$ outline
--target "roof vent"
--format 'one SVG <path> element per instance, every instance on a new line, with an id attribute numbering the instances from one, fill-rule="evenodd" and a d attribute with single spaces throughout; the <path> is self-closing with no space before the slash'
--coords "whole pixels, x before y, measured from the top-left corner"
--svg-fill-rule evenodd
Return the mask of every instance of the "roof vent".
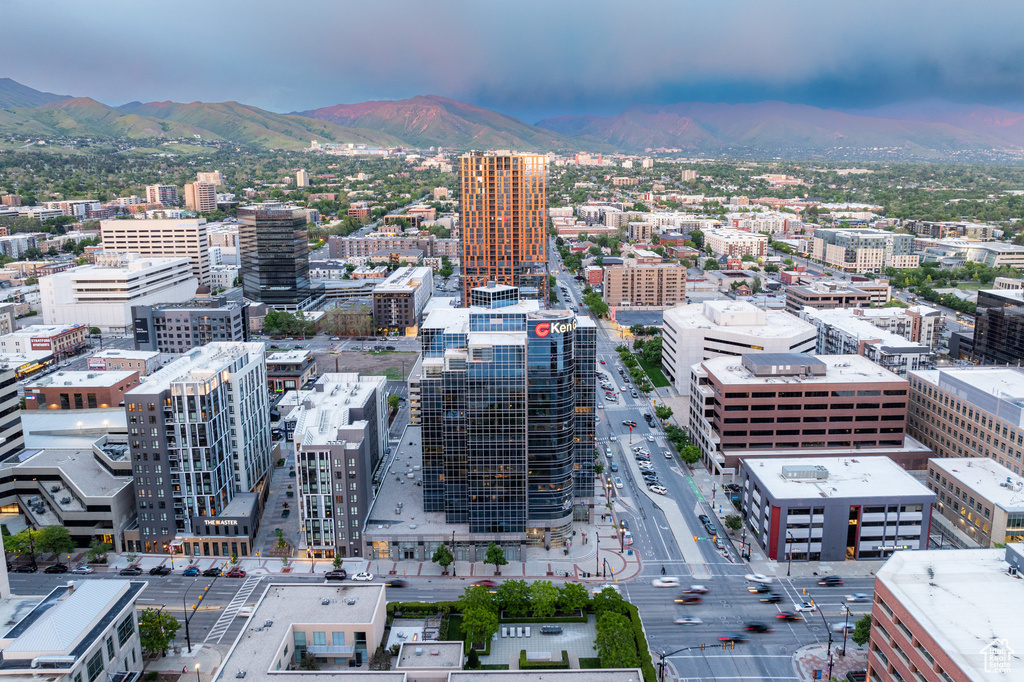
<path id="1" fill-rule="evenodd" d="M 327 606 L 331 604 L 330 599 L 326 598 L 323 598 L 321 602 L 322 605 Z"/>

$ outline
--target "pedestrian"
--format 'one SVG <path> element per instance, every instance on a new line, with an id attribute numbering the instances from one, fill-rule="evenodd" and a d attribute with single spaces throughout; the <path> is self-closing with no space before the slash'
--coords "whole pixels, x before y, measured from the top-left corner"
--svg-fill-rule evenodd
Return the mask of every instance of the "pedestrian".
<path id="1" fill-rule="evenodd" d="M 661 574 L 664 575 L 666 574 L 666 570 L 664 565 L 662 565 L 661 568 Z"/>
<path id="2" fill-rule="evenodd" d="M 188 673 L 187 666 L 183 666 L 183 669 L 182 674 L 186 674 Z"/>

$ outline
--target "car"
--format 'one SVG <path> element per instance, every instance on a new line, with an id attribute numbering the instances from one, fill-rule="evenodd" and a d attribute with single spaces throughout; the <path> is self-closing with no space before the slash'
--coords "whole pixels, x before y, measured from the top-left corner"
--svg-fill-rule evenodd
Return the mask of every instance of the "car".
<path id="1" fill-rule="evenodd" d="M 755 573 L 750 574 L 746 574 L 744 579 L 750 582 L 762 584 L 771 584 L 774 579 L 763 574 Z"/>
<path id="2" fill-rule="evenodd" d="M 617 438 L 614 433 L 609 436 L 609 441 L 614 442 L 618 439 Z"/>
<path id="3" fill-rule="evenodd" d="M 734 483 L 728 483 L 723 485 L 724 488 L 731 491 L 735 492 L 740 490 L 740 486 L 738 484 Z"/>
<path id="4" fill-rule="evenodd" d="M 38 568 L 35 564 L 24 564 L 15 567 L 13 572 L 20 573 L 33 573 L 37 572 Z"/>
<path id="5" fill-rule="evenodd" d="M 606 583 L 594 588 L 593 593 L 596 595 L 601 593 L 606 589 L 610 589 L 614 591 L 619 594 L 621 594 L 621 588 L 616 584 L 610 584 Z"/>
<path id="6" fill-rule="evenodd" d="M 282 510 L 281 514 L 282 518 L 286 518 L 290 516 L 290 508 L 286 508 Z"/>
<path id="7" fill-rule="evenodd" d="M 688 605 L 694 605 L 702 603 L 703 600 L 701 596 L 698 595 L 688 594 L 685 593 L 675 599 L 675 603 L 679 604 Z"/>
<path id="8" fill-rule="evenodd" d="M 605 363 L 606 365 L 606 361 L 602 359 L 600 360 L 600 364 L 604 365 Z"/>
<path id="9" fill-rule="evenodd" d="M 246 577 L 246 571 L 241 568 L 236 566 L 230 570 L 226 574 L 225 572 L 225 577 L 234 578 L 242 578 Z"/>
<path id="10" fill-rule="evenodd" d="M 719 641 L 727 643 L 740 643 L 748 641 L 747 637 L 739 633 L 728 633 L 730 634 L 725 634 L 718 637 Z"/>
<path id="11" fill-rule="evenodd" d="M 129 566 L 124 568 L 119 571 L 119 575 L 126 576 L 137 576 L 142 574 L 142 569 L 137 566 Z"/>
<path id="12" fill-rule="evenodd" d="M 703 622 L 700 618 L 691 616 L 677 617 L 673 621 L 674 624 L 689 625 L 695 625 L 700 624 Z"/>
<path id="13" fill-rule="evenodd" d="M 386 585 L 393 588 L 401 588 L 408 587 L 409 583 L 405 580 L 401 578 L 395 578 L 388 581 L 386 581 Z"/>
<path id="14" fill-rule="evenodd" d="M 655 438 L 654 436 L 649 434 L 649 435 L 646 436 L 646 440 L 651 443 L 655 442 Z"/>
<path id="15" fill-rule="evenodd" d="M 840 634 L 845 631 L 849 633 L 853 631 L 855 625 L 854 623 L 840 622 L 832 625 L 832 631 Z"/>
<path id="16" fill-rule="evenodd" d="M 632 426 L 632 422 L 628 420 L 624 420 L 623 422 L 622 420 L 622 425 L 629 427 Z"/>
<path id="17" fill-rule="evenodd" d="M 169 575 L 172 571 L 170 566 L 155 566 L 149 570 L 149 574 L 153 576 L 162 576 Z"/>
<path id="18" fill-rule="evenodd" d="M 787 611 L 783 611 L 776 614 L 776 618 L 780 620 L 788 622 L 793 621 L 799 621 L 803 620 L 803 616 L 797 613 Z"/>
<path id="19" fill-rule="evenodd" d="M 359 572 L 352 577 L 352 580 L 357 581 L 372 581 L 374 576 L 370 573 L 366 572 Z"/>
<path id="20" fill-rule="evenodd" d="M 755 594 L 769 593 L 772 589 L 767 585 L 758 583 L 754 583 L 747 586 L 748 592 Z"/>
<path id="21" fill-rule="evenodd" d="M 342 569 L 337 569 L 325 573 L 325 580 L 330 581 L 342 581 L 346 579 L 348 575 L 346 570 Z"/>
<path id="22" fill-rule="evenodd" d="M 768 633 L 773 631 L 774 629 L 762 623 L 756 622 L 751 622 L 746 625 L 744 629 L 748 632 L 763 633 Z"/>
<path id="23" fill-rule="evenodd" d="M 652 582 L 652 586 L 657 587 L 679 587 L 680 581 L 678 577 L 666 576 L 653 579 Z"/>
<path id="24" fill-rule="evenodd" d="M 69 571 L 74 574 L 81 575 L 86 575 L 94 573 L 94 568 L 84 565 L 79 565 Z"/>
<path id="25" fill-rule="evenodd" d="M 661 485 L 652 485 L 648 487 L 650 491 L 660 495 L 667 495 L 667 488 Z"/>
<path id="26" fill-rule="evenodd" d="M 760 601 L 764 603 L 780 603 L 783 599 L 782 595 L 775 593 L 770 593 L 765 596 L 761 597 Z"/>
<path id="27" fill-rule="evenodd" d="M 698 516 L 699 521 L 703 524 L 706 524 L 710 522 L 710 518 L 706 515 L 702 514 Z"/>
<path id="28" fill-rule="evenodd" d="M 637 398 L 638 398 L 638 394 L 635 390 L 631 390 L 630 392 L 632 397 Z"/>
<path id="29" fill-rule="evenodd" d="M 603 405 L 599 403 L 597 405 L 597 409 L 604 409 L 604 405 Z"/>
<path id="30" fill-rule="evenodd" d="M 813 603 L 808 601 L 803 601 L 794 603 L 794 611 L 799 612 L 812 612 L 817 610 L 817 606 Z"/>
<path id="31" fill-rule="evenodd" d="M 826 576 L 818 580 L 818 584 L 822 586 L 840 586 L 844 584 L 844 582 L 842 578 L 838 576 Z"/>
<path id="32" fill-rule="evenodd" d="M 642 461 L 638 462 L 638 466 L 641 471 L 653 471 L 653 466 L 647 459 Z"/>
<path id="33" fill-rule="evenodd" d="M 621 477 L 615 477 L 614 482 L 616 489 L 623 489 L 624 487 L 623 481 L 622 481 Z"/>
<path id="34" fill-rule="evenodd" d="M 553 625 L 543 625 L 539 630 L 540 634 L 547 635 L 558 635 L 563 633 L 563 629 L 561 626 Z"/>
<path id="35" fill-rule="evenodd" d="M 68 568 L 66 565 L 58 563 L 59 564 L 54 564 L 45 568 L 43 573 L 50 574 L 62 574 L 68 572 Z"/>
<path id="36" fill-rule="evenodd" d="M 222 572 L 220 568 L 216 567 L 212 567 L 202 571 L 202 576 L 207 577 L 219 577 Z"/>
<path id="37" fill-rule="evenodd" d="M 619 467 L 618 467 L 617 463 L 611 463 L 610 467 L 610 471 L 614 473 L 619 471 Z"/>
<path id="38" fill-rule="evenodd" d="M 497 582 L 493 580 L 487 579 L 482 579 L 471 584 L 475 586 L 490 588 L 493 588 L 497 586 Z"/>
<path id="39" fill-rule="evenodd" d="M 684 591 L 688 593 L 699 594 L 705 594 L 709 591 L 704 585 L 696 584 L 692 584 Z"/>
<path id="40" fill-rule="evenodd" d="M 672 459 L 672 455 L 670 451 L 665 451 L 664 454 L 664 458 L 667 459 Z"/>
<path id="41" fill-rule="evenodd" d="M 606 390 L 605 393 L 607 395 L 613 396 L 615 395 L 614 391 L 608 390 Z"/>

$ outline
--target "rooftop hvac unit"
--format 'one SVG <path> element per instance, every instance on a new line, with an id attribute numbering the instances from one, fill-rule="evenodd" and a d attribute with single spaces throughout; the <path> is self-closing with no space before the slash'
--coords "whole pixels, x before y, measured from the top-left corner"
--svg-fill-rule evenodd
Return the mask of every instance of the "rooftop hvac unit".
<path id="1" fill-rule="evenodd" d="M 781 473 L 782 477 L 789 480 L 798 480 L 802 479 L 813 480 L 823 480 L 828 478 L 829 473 L 826 467 L 819 465 L 783 465 Z"/>

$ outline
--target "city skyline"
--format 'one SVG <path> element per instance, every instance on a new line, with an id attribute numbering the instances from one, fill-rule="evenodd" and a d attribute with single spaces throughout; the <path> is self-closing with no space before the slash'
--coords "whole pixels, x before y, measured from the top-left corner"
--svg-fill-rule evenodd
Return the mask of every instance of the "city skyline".
<path id="1" fill-rule="evenodd" d="M 122 16 L 135 26 L 159 26 L 164 9 L 108 1 L 88 4 L 15 2 L 7 11 L 14 25 L 47 24 L 50 40 L 38 42 L 30 31 L 15 32 L 0 48 L 10 78 L 42 90 L 94 98 L 114 106 L 133 101 L 240 101 L 284 113 L 338 104 L 436 94 L 507 112 L 530 122 L 549 116 L 617 113 L 632 104 L 661 105 L 685 101 L 737 103 L 776 100 L 851 111 L 934 98 L 964 103 L 1024 108 L 1024 74 L 1019 67 L 1020 50 L 1012 28 L 1024 12 L 1021 6 L 1001 1 L 980 9 L 955 2 L 839 5 L 810 13 L 796 1 L 769 5 L 744 1 L 725 5 L 655 2 L 631 14 L 607 3 L 564 2 L 555 7 L 528 2 L 512 6 L 397 3 L 393 6 L 312 2 L 293 16 L 263 1 L 247 4 L 245 12 L 223 17 L 234 35 L 260 35 L 270 25 L 283 33 L 301 32 L 305 39 L 277 50 L 253 51 L 223 40 L 210 40 L 213 27 L 198 30 L 199 41 L 182 41 L 174 32 L 125 30 L 113 41 L 82 42 L 80 35 L 107 32 L 111 16 Z M 381 49 L 383 35 L 405 35 Z M 197 3 L 184 2 L 179 11 L 201 10 Z M 66 20 L 50 23 L 55 14 Z"/>

